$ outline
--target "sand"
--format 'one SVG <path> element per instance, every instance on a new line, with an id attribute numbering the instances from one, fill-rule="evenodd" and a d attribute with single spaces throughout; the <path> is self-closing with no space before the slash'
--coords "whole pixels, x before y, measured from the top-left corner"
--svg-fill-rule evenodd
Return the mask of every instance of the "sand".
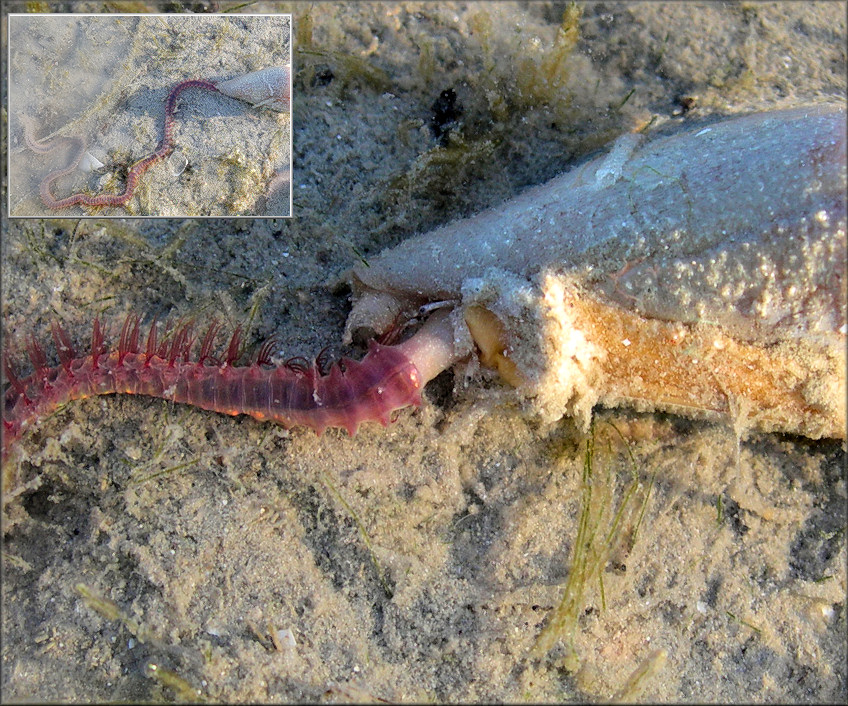
<path id="1" fill-rule="evenodd" d="M 432 382 L 420 409 L 401 411 L 392 426 L 366 425 L 355 438 L 334 429 L 322 437 L 145 398 L 105 397 L 68 404 L 22 440 L 14 465 L 5 467 L 2 686 L 5 700 L 420 701 L 539 701 L 640 699 L 668 701 L 844 701 L 846 697 L 846 499 L 844 443 L 767 434 L 738 439 L 730 425 L 599 408 L 595 421 L 594 499 L 637 478 L 631 511 L 647 496 L 643 517 L 627 515 L 601 576 L 586 585 L 573 634 L 539 657 L 530 652 L 559 604 L 573 568 L 587 437 L 570 418 L 545 427 L 523 416 L 497 381 L 463 367 Z M 282 356 L 362 353 L 340 343 L 349 304 L 342 273 L 353 264 L 421 231 L 499 203 L 529 185 L 542 182 L 637 124 L 690 107 L 694 115 L 729 114 L 845 96 L 845 4 L 598 4 L 585 7 L 575 49 L 555 58 L 562 4 L 290 4 L 250 8 L 294 12 L 294 215 L 292 220 L 6 220 L 2 248 L 4 342 L 18 346 L 29 332 L 47 343 L 51 321 L 60 320 L 76 341 L 85 341 L 97 315 L 116 333 L 128 312 L 245 324 L 251 344 L 277 335 Z M 446 160 L 429 125 L 435 100 L 449 88 L 463 107 Z M 538 84 L 539 74 L 562 78 L 561 85 Z"/>

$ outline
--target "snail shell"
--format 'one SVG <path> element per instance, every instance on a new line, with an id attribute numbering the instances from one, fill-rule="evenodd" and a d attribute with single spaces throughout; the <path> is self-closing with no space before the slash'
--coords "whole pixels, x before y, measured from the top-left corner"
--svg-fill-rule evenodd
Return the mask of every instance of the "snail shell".
<path id="1" fill-rule="evenodd" d="M 222 94 L 250 103 L 259 107 L 264 107 L 281 112 L 289 112 L 291 101 L 291 76 L 290 65 L 275 67 L 270 67 L 256 71 L 231 79 L 215 83 L 216 87 Z"/>
<path id="2" fill-rule="evenodd" d="M 837 103 L 763 113 L 715 122 L 650 140 L 624 134 L 606 156 L 588 162 L 495 208 L 408 240 L 351 271 L 355 303 L 347 324 L 347 338 L 363 329 L 385 331 L 400 314 L 432 302 L 453 303 L 457 345 L 475 343 L 483 361 L 524 392 L 543 419 L 573 414 L 587 426 L 593 405 L 626 406 L 698 416 L 731 417 L 739 432 L 750 427 L 822 437 L 845 438 L 846 402 L 845 352 L 846 170 L 845 106 Z"/>
<path id="3" fill-rule="evenodd" d="M 85 151 L 82 156 L 78 165 L 79 170 L 85 173 L 89 173 L 95 171 L 104 167 L 104 163 L 99 160 L 89 151 Z"/>

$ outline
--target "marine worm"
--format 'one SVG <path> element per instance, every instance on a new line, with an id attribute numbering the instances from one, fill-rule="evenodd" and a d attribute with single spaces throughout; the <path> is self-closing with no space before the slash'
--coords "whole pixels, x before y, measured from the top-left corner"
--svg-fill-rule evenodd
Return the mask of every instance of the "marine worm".
<path id="1" fill-rule="evenodd" d="M 57 210 L 79 205 L 90 207 L 124 206 L 132 197 L 140 177 L 152 166 L 169 155 L 172 150 L 173 116 L 177 100 L 181 93 L 190 88 L 200 88 L 217 92 L 217 87 L 211 82 L 200 80 L 187 80 L 176 85 L 170 92 L 166 101 L 163 129 L 163 136 L 155 151 L 134 163 L 127 174 L 124 191 L 118 194 L 101 194 L 94 196 L 78 193 L 57 200 L 52 193 L 52 186 L 55 181 L 71 172 L 77 167 L 84 152 L 84 146 L 80 138 L 64 138 L 63 143 L 75 145 L 74 158 L 68 166 L 51 172 L 41 181 L 39 190 L 42 201 L 47 208 Z M 27 129 L 25 133 L 26 143 L 31 150 L 40 153 L 48 153 L 60 145 L 43 145 L 33 139 Z"/>
<path id="2" fill-rule="evenodd" d="M 250 366 L 237 367 L 238 336 L 234 333 L 223 362 L 212 355 L 215 326 L 206 335 L 194 360 L 190 328 L 178 329 L 168 344 L 158 344 L 155 324 L 141 353 L 137 319 L 127 318 L 117 348 L 105 350 L 100 326 L 95 321 L 90 352 L 78 358 L 61 328 L 53 328 L 60 364 L 51 368 L 40 345 L 28 346 L 34 372 L 20 380 L 7 362 L 4 411 L 4 454 L 24 431 L 64 401 L 97 394 L 125 393 L 151 395 L 231 415 L 244 414 L 288 426 L 305 425 L 320 433 L 330 425 L 354 432 L 364 420 L 387 423 L 393 410 L 420 403 L 420 389 L 441 371 L 476 353 L 483 365 L 495 368 L 542 419 L 554 420 L 568 414 L 587 427 L 595 404 L 729 420 L 740 435 L 751 429 L 845 439 L 846 297 L 846 134 L 844 105 L 823 105 L 733 118 L 647 141 L 629 134 L 619 139 L 608 156 L 594 159 L 495 208 L 408 240 L 348 273 L 356 299 L 344 336 L 381 333 L 414 316 L 428 317 L 423 327 L 408 340 L 393 346 L 373 344 L 361 364 L 346 359 L 324 374 L 320 365 L 294 361 L 270 368 L 267 347 Z"/>
<path id="3" fill-rule="evenodd" d="M 246 414 L 258 420 L 275 422 L 285 427 L 306 426 L 321 435 L 327 427 L 345 428 L 352 436 L 363 421 L 370 420 L 388 424 L 395 410 L 420 403 L 421 387 L 453 361 L 453 348 L 442 314 L 437 314 L 414 336 L 400 345 L 382 345 L 371 340 L 366 357 L 360 362 L 344 358 L 324 372 L 318 361 L 309 364 L 303 359 L 293 359 L 277 367 L 269 361 L 273 339 L 261 347 L 252 365 L 236 366 L 240 348 L 240 329 L 236 328 L 221 360 L 214 355 L 214 342 L 220 326 L 213 322 L 201 341 L 196 358 L 191 357 L 195 341 L 190 324 L 178 327 L 166 341 L 160 341 L 157 323 L 151 324 L 143 349 L 140 344 L 139 317 L 127 316 L 116 347 L 104 346 L 104 333 L 98 320 L 94 321 L 89 352 L 78 356 L 67 334 L 57 323 L 52 330 L 60 365 L 49 367 L 43 348 L 32 338 L 28 345 L 33 372 L 25 378 L 18 378 L 9 360 L 4 360 L 4 373 L 9 386 L 5 393 L 3 416 L 3 458 L 7 457 L 14 443 L 27 429 L 70 400 L 117 393 L 152 396 L 230 415 Z"/>
<path id="4" fill-rule="evenodd" d="M 187 80 L 175 85 L 166 98 L 162 138 L 155 151 L 134 163 L 128 172 L 123 193 L 91 195 L 78 193 L 57 200 L 53 195 L 52 187 L 57 180 L 75 170 L 86 150 L 81 138 L 72 137 L 62 138 L 46 145 L 32 138 L 30 120 L 24 118 L 24 136 L 27 146 L 36 153 L 47 154 L 62 145 L 72 145 L 73 159 L 67 166 L 50 172 L 40 183 L 39 191 L 43 204 L 52 211 L 79 205 L 89 207 L 125 206 L 132 198 L 140 177 L 157 162 L 167 157 L 172 150 L 172 139 L 174 124 L 174 115 L 177 99 L 186 89 L 197 88 L 220 93 L 259 106 L 278 111 L 288 111 L 290 106 L 290 66 L 267 67 L 232 79 L 215 83 L 203 80 Z"/>

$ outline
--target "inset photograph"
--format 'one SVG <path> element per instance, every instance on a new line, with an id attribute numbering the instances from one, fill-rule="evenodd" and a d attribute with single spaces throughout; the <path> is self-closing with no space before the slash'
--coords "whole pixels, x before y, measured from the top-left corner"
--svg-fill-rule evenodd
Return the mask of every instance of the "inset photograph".
<path id="1" fill-rule="evenodd" d="M 292 208 L 291 15 L 224 16 L 162 15 L 15 15 L 9 16 L 9 216 L 14 217 L 290 217 Z"/>

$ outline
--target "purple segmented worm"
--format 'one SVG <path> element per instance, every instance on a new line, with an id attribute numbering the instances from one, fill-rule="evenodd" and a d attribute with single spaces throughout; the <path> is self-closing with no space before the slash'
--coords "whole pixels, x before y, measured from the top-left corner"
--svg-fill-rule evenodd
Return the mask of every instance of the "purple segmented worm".
<path id="1" fill-rule="evenodd" d="M 288 427 L 305 426 L 320 434 L 328 427 L 344 428 L 352 435 L 363 421 L 376 421 L 387 426 L 394 411 L 412 405 L 420 405 L 423 385 L 453 361 L 452 336 L 444 325 L 444 318 L 437 314 L 413 337 L 399 345 L 384 345 L 371 341 L 367 355 L 361 362 L 345 359 L 324 371 L 321 365 L 296 358 L 276 367 L 270 360 L 271 341 L 261 348 L 253 365 L 235 366 L 240 352 L 241 330 L 236 328 L 221 359 L 213 355 L 214 341 L 220 327 L 213 322 L 202 340 L 195 358 L 192 353 L 195 340 L 190 323 L 176 328 L 169 340 L 159 342 L 156 322 L 150 326 L 145 347 L 140 345 L 139 318 L 133 315 L 126 317 L 117 346 L 110 348 L 104 345 L 104 335 L 98 319 L 93 324 L 90 351 L 79 356 L 61 326 L 54 324 L 52 332 L 60 365 L 49 366 L 43 348 L 32 338 L 28 346 L 33 372 L 27 377 L 18 377 L 9 361 L 4 359 L 4 371 L 8 386 L 4 398 L 2 456 L 6 459 L 15 441 L 34 424 L 68 401 L 115 393 L 152 396 L 234 416 L 242 414 Z"/>
<path id="2" fill-rule="evenodd" d="M 133 164 L 127 175 L 124 191 L 118 194 L 101 194 L 93 196 L 82 193 L 77 193 L 61 199 L 54 198 L 51 188 L 53 183 L 60 178 L 72 172 L 80 162 L 84 151 L 84 144 L 80 138 L 62 138 L 61 144 L 73 144 L 76 156 L 68 166 L 52 171 L 41 181 L 39 189 L 42 201 L 48 209 L 57 210 L 79 205 L 91 207 L 124 206 L 132 197 L 139 179 L 152 165 L 168 156 L 172 149 L 173 117 L 177 99 L 183 91 L 193 87 L 218 92 L 218 88 L 213 83 L 203 80 L 187 80 L 176 85 L 170 92 L 166 101 L 164 121 L 163 136 L 156 150 Z M 60 145 L 43 145 L 34 140 L 27 129 L 25 133 L 26 144 L 33 152 L 46 154 Z"/>

